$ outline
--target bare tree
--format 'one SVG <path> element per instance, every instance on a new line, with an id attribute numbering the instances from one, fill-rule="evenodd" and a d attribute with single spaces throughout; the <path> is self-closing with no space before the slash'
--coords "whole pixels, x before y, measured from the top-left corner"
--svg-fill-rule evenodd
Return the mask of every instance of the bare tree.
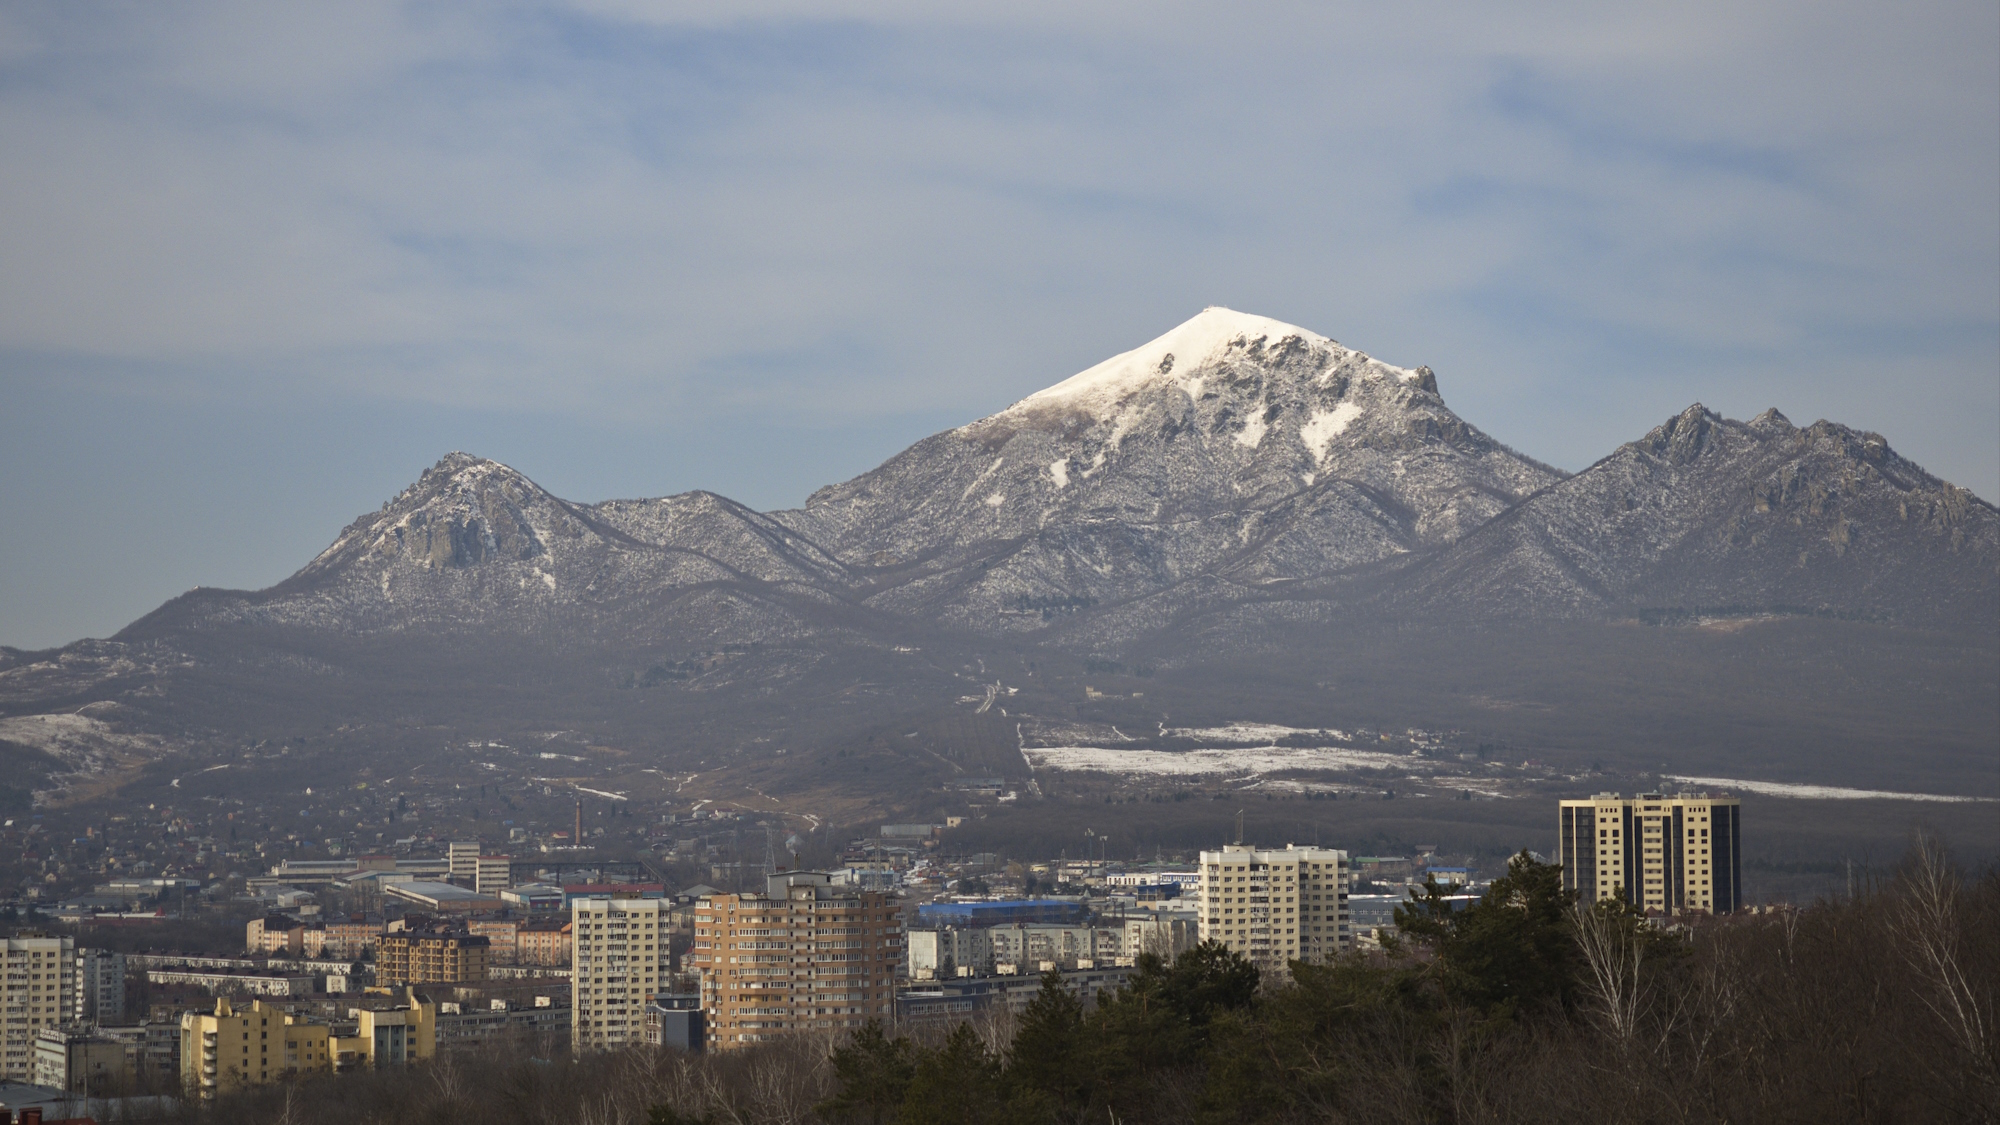
<path id="1" fill-rule="evenodd" d="M 1635 1041 L 1645 995 L 1644 976 L 1645 944 L 1625 914 L 1598 906 L 1579 905 L 1574 912 L 1574 932 L 1588 968 L 1583 982 L 1587 1010 L 1610 1038 L 1627 1048 Z"/>
<path id="2" fill-rule="evenodd" d="M 1947 1039 L 1965 1055 L 1966 1076 L 1988 1108 L 2000 1104 L 2000 1064 L 1996 1057 L 1994 996 L 1976 988 L 1968 971 L 1961 940 L 1963 882 L 1940 841 L 1926 833 L 1917 836 L 1894 907 L 1889 914 L 1898 933 L 1890 935 L 1911 967 L 1927 985 L 1920 998 L 1938 1021 Z"/>

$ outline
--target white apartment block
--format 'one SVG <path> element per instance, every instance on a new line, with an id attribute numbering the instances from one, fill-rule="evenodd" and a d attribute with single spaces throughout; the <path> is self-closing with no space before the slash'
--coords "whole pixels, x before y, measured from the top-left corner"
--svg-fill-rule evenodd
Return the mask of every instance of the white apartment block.
<path id="1" fill-rule="evenodd" d="M 1347 853 L 1340 850 L 1290 845 L 1281 850 L 1267 850 L 1236 844 L 1201 853 L 1200 940 L 1217 942 L 1250 960 L 1267 979 L 1287 979 L 1291 960 L 1322 962 L 1352 947 L 1347 907 L 1350 879 Z"/>
<path id="2" fill-rule="evenodd" d="M 74 1023 L 114 1024 L 122 1022 L 125 1010 L 126 959 L 124 953 L 86 948 L 75 951 L 73 976 L 74 996 L 71 1019 Z"/>
<path id="3" fill-rule="evenodd" d="M 911 978 L 924 980 L 992 972 L 995 960 L 990 932 L 984 927 L 952 927 L 936 930 L 914 930 L 907 935 L 908 972 Z"/>
<path id="4" fill-rule="evenodd" d="M 1193 947 L 1199 940 L 1199 914 L 1184 910 L 1159 910 L 1140 915 L 1127 915 L 1118 920 L 1121 933 L 1121 964 L 1134 963 L 1140 954 L 1151 952 L 1170 962 L 1181 953 Z"/>
<path id="5" fill-rule="evenodd" d="M 1741 908 L 1740 798 L 1683 793 L 1671 796 L 1642 793 L 1628 799 L 1614 793 L 1601 793 L 1588 800 L 1564 800 L 1559 804 L 1560 858 L 1565 886 L 1585 902 L 1617 897 L 1646 911 L 1663 914 L 1728 913 Z"/>
<path id="6" fill-rule="evenodd" d="M 40 1030 L 57 1028 L 69 1022 L 74 1003 L 74 969 L 75 953 L 73 939 L 66 937 L 19 936 L 0 940 L 0 981 L 4 981 L 4 992 L 0 992 L 0 1078 L 26 1083 L 32 1080 L 35 1037 Z"/>
<path id="7" fill-rule="evenodd" d="M 1198 942 L 1198 921 L 1194 912 L 1160 912 L 1105 918 L 1095 925 L 1077 926 L 1049 923 L 1025 923 L 918 930 L 908 933 L 908 973 L 916 979 L 990 974 L 1005 964 L 1012 973 L 1033 973 L 1050 964 L 1067 969 L 1134 965 L 1141 954 L 1151 952 L 1169 961 Z"/>
<path id="8" fill-rule="evenodd" d="M 664 991 L 669 964 L 668 904 L 665 900 L 628 898 L 585 898 L 572 903 L 572 1051 L 604 1050 L 639 1044 L 645 1040 L 645 1009 L 655 996 Z"/>

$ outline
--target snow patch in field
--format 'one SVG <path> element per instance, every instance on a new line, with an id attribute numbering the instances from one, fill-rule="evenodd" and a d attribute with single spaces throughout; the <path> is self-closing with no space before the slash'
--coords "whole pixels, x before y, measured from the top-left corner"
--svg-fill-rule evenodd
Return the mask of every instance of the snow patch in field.
<path id="1" fill-rule="evenodd" d="M 1049 472 L 1052 479 L 1058 489 L 1066 488 L 1069 482 L 1068 475 L 1068 463 L 1069 459 L 1065 457 L 1052 462 L 1049 466 Z"/>
<path id="2" fill-rule="evenodd" d="M 1007 499 L 1003 493 L 996 492 L 988 496 L 984 502 L 989 506 L 994 507 L 1003 506 Z"/>
<path id="3" fill-rule="evenodd" d="M 1883 799 L 1959 803 L 2000 803 L 2000 798 L 1866 790 L 1827 786 L 1766 782 L 1723 778 L 1662 775 L 1664 779 L 1696 785 L 1729 789 L 1787 798 L 1848 800 L 1865 799 Z"/>
<path id="4" fill-rule="evenodd" d="M 1294 736 L 1304 736 L 1350 742 L 1350 737 L 1346 732 L 1333 729 L 1308 729 L 1261 723 L 1235 722 L 1218 727 L 1204 728 L 1169 728 L 1161 725 L 1160 736 L 1236 745 L 1270 745 L 1283 738 Z"/>
<path id="5" fill-rule="evenodd" d="M 1246 423 L 1243 429 L 1235 435 L 1235 440 L 1239 445 L 1249 448 L 1255 448 L 1260 445 L 1268 430 L 1268 424 L 1260 414 Z"/>
<path id="6" fill-rule="evenodd" d="M 1407 767 L 1408 759 L 1398 755 L 1333 747 L 1311 748 L 1223 748 L 1172 752 L 1076 746 L 1021 749 L 1031 769 L 1155 776 L 1196 776 L 1289 771 L 1324 771 Z"/>
<path id="7" fill-rule="evenodd" d="M 1315 411 L 1311 418 L 1300 429 L 1300 437 L 1314 454 L 1316 462 L 1324 462 L 1333 439 L 1345 431 L 1352 422 L 1364 412 L 1360 405 L 1352 402 L 1342 402 L 1331 410 Z"/>

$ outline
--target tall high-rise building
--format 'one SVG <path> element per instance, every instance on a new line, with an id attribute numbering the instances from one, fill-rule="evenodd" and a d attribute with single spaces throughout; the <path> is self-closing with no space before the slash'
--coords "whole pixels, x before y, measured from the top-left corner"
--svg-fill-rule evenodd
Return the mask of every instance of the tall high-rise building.
<path id="1" fill-rule="evenodd" d="M 471 888 L 476 887 L 479 861 L 482 849 L 479 840 L 453 840 L 447 844 L 447 856 L 449 868 L 447 877 L 449 881 Z"/>
<path id="2" fill-rule="evenodd" d="M 764 895 L 715 894 L 703 897 L 696 905 L 694 942 L 688 960 L 700 975 L 709 1046 L 726 1050 L 799 1030 L 852 1028 L 893 1013 L 895 972 L 904 955 L 899 912 L 884 894 L 831 883 L 830 875 L 818 872 L 780 872 L 768 876 Z"/>
<path id="3" fill-rule="evenodd" d="M 125 1001 L 126 961 L 123 953 L 106 950 L 85 948 L 75 952 L 73 980 L 74 998 L 71 1018 L 74 1023 L 116 1024 L 124 1018 Z"/>
<path id="4" fill-rule="evenodd" d="M 1577 892 L 1584 903 L 1617 896 L 1645 910 L 1665 914 L 1731 912 L 1741 908 L 1740 799 L 1724 795 L 1642 793 L 1626 799 L 1615 793 L 1601 793 L 1587 800 L 1565 800 L 1560 803 L 1560 860 L 1566 889 Z"/>
<path id="5" fill-rule="evenodd" d="M 1199 936 L 1202 941 L 1216 941 L 1247 958 L 1268 978 L 1286 979 L 1291 960 L 1325 961 L 1352 946 L 1347 907 L 1350 879 L 1347 853 L 1341 850 L 1291 845 L 1276 851 L 1235 844 L 1201 854 Z"/>
<path id="6" fill-rule="evenodd" d="M 25 934 L 0 940 L 0 984 L 4 984 L 4 992 L 0 992 L 0 1077 L 20 1082 L 32 1081 L 35 1036 L 41 1029 L 56 1028 L 70 1021 L 74 1003 L 74 944 L 71 938 Z"/>
<path id="7" fill-rule="evenodd" d="M 613 1049 L 638 1044 L 646 1039 L 646 1009 L 656 996 L 666 991 L 666 976 L 670 960 L 667 909 L 671 905 L 663 899 L 589 897 L 576 899 L 571 906 L 572 1051 Z"/>

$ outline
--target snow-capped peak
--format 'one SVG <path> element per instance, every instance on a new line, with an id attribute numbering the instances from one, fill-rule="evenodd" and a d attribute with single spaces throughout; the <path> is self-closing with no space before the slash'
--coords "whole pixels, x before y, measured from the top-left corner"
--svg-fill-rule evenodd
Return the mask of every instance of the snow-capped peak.
<path id="1" fill-rule="evenodd" d="M 1219 306 L 1212 306 L 1139 348 L 1115 356 L 1016 403 L 1004 413 L 1063 406 L 1098 413 L 1149 386 L 1171 383 L 1198 396 L 1207 363 L 1234 345 L 1246 345 L 1261 340 L 1270 345 L 1296 338 L 1309 347 L 1350 355 L 1390 377 L 1413 382 L 1422 379 L 1419 371 L 1390 366 L 1342 347 L 1329 338 L 1288 323 Z"/>

